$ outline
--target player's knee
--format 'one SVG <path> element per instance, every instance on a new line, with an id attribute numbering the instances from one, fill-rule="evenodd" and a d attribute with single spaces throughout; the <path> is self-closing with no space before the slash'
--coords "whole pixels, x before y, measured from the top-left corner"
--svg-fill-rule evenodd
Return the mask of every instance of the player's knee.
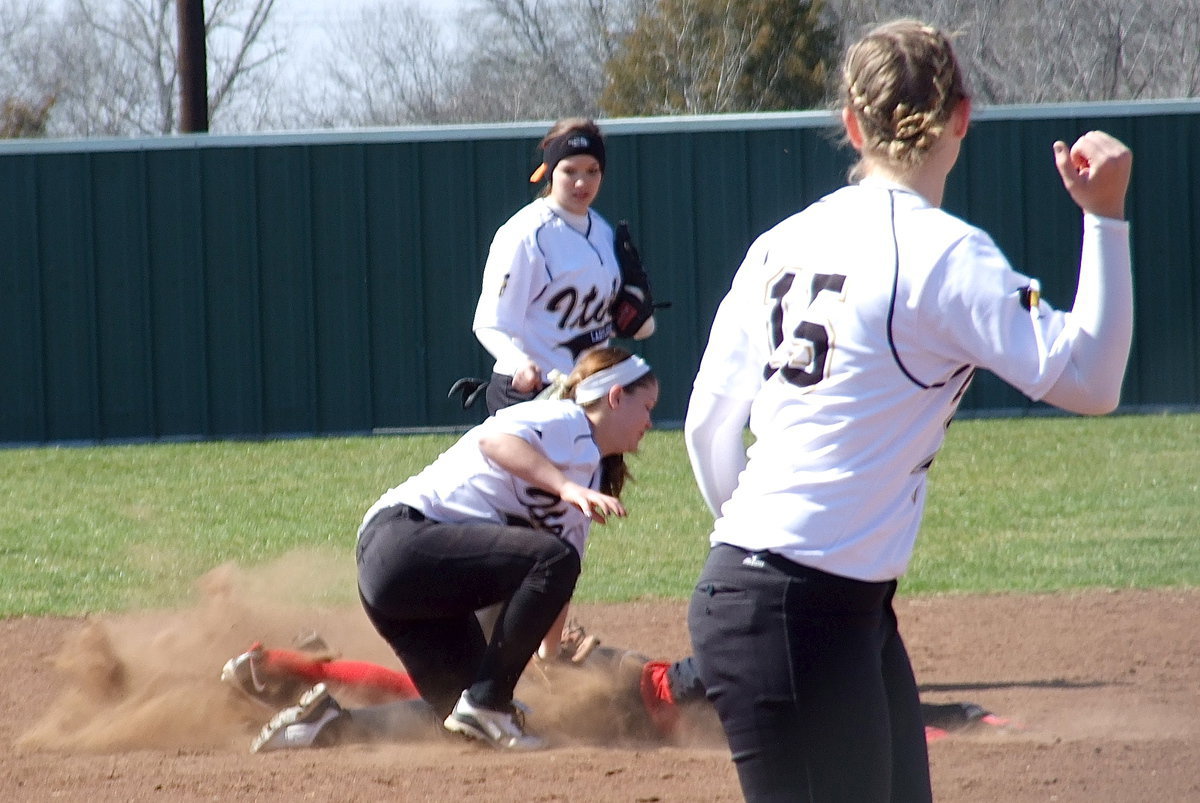
<path id="1" fill-rule="evenodd" d="M 556 538 L 548 540 L 539 552 L 535 564 L 530 573 L 530 580 L 541 585 L 548 594 L 569 597 L 573 590 L 581 570 L 581 561 L 579 555 L 572 546 Z"/>

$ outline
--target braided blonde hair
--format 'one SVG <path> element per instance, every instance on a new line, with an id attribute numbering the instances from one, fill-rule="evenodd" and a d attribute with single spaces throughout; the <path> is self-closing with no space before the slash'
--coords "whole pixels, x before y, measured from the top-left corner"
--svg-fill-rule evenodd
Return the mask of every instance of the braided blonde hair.
<path id="1" fill-rule="evenodd" d="M 848 49 L 843 66 L 844 102 L 857 118 L 863 137 L 862 160 L 883 159 L 904 171 L 917 167 L 939 137 L 958 102 L 968 97 L 960 68 L 947 35 L 935 28 L 916 20 L 904 19 L 888 23 L 876 28 Z M 864 165 L 860 162 L 852 172 L 852 177 L 861 177 Z"/>

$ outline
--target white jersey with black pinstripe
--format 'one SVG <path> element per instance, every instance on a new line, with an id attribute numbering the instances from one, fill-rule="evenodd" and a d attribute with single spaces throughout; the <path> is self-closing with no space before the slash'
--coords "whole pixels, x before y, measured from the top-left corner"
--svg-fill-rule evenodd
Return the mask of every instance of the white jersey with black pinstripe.
<path id="1" fill-rule="evenodd" d="M 481 453 L 478 442 L 483 434 L 509 433 L 529 443 L 563 471 L 569 481 L 594 489 L 599 487 L 601 456 L 591 434 L 591 427 L 582 408 L 570 400 L 524 402 L 502 410 L 468 432 L 426 468 L 403 483 L 385 492 L 363 517 L 363 527 L 379 511 L 402 504 L 415 508 L 432 520 L 451 524 L 473 520 L 529 525 L 552 533 L 571 544 L 583 557 L 591 521 L 578 508 L 498 467 Z"/>
<path id="2" fill-rule="evenodd" d="M 517 212 L 495 234 L 484 271 L 482 288 L 472 328 L 491 327 L 506 333 L 523 353 L 540 366 L 544 381 L 552 368 L 569 375 L 578 357 L 587 349 L 607 344 L 611 334 L 610 306 L 620 285 L 620 272 L 614 249 L 614 231 L 596 211 L 587 212 L 586 231 L 580 232 L 557 214 L 546 199 L 539 198 Z M 523 366 L 496 362 L 495 373 L 511 376 Z"/>
<path id="3" fill-rule="evenodd" d="M 876 582 L 901 575 L 909 562 L 924 503 L 926 472 L 943 441 L 944 433 L 977 367 L 988 368 L 1035 400 L 1049 390 L 1065 367 L 1075 327 L 1069 316 L 1041 303 L 1036 316 L 1028 310 L 1030 279 L 1014 271 L 988 235 L 899 186 L 871 181 L 839 190 L 766 232 L 752 245 L 716 315 L 695 388 L 733 399 L 750 400 L 750 426 L 755 438 L 735 491 L 722 507 L 710 540 L 754 550 L 769 550 L 830 573 Z"/>

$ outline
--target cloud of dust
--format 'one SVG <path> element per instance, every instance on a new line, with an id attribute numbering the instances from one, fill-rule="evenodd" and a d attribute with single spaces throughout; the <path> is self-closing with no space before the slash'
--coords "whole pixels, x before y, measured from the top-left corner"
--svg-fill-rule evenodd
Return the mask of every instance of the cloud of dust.
<path id="1" fill-rule="evenodd" d="M 539 666 L 535 661 L 523 675 L 516 691 L 516 697 L 531 708 L 530 726 L 541 735 L 550 737 L 556 743 L 591 743 L 646 736 L 640 730 L 646 720 L 631 716 L 639 711 L 640 699 L 632 695 L 621 695 L 614 685 L 614 679 L 610 674 L 573 667 Z"/>
<path id="2" fill-rule="evenodd" d="M 354 584 L 352 563 L 343 573 L 331 572 L 327 556 L 297 551 L 265 566 L 246 569 L 231 563 L 216 567 L 195 581 L 196 604 L 182 610 L 137 612 L 91 618 L 65 640 L 54 662 L 61 679 L 61 692 L 42 717 L 18 739 L 18 746 L 65 751 L 115 752 L 140 749 L 196 749 L 231 747 L 244 750 L 271 712 L 237 695 L 218 680 L 224 661 L 246 650 L 254 640 L 276 647 L 289 647 L 298 634 L 316 629 L 343 651 L 371 644 L 374 660 L 387 660 L 390 653 L 374 633 L 357 606 L 335 610 L 323 609 L 304 602 L 326 598 L 334 584 Z"/>
<path id="3" fill-rule="evenodd" d="M 515 695 L 532 709 L 531 726 L 556 744 L 627 746 L 670 743 L 681 746 L 703 747 L 724 745 L 724 739 L 713 708 L 707 705 L 686 706 L 680 710 L 680 718 L 670 736 L 665 736 L 657 730 L 646 713 L 640 690 L 641 667 L 644 660 L 620 661 L 620 668 L 593 655 L 583 667 L 555 664 L 540 666 L 536 661 L 525 671 Z M 620 653 L 634 655 L 615 645 L 606 645 Z"/>
<path id="4" fill-rule="evenodd" d="M 237 694 L 218 679 L 223 664 L 258 640 L 268 647 L 290 647 L 300 635 L 316 631 L 343 657 L 399 668 L 399 662 L 356 605 L 331 608 L 319 606 L 335 590 L 354 589 L 353 564 L 332 571 L 328 555 L 296 551 L 264 566 L 248 568 L 229 563 L 214 568 L 195 581 L 195 603 L 182 609 L 132 612 L 91 618 L 66 638 L 54 660 L 62 688 L 43 715 L 16 741 L 19 747 L 66 752 L 118 752 L 147 749 L 163 750 L 248 749 L 250 741 L 273 712 Z M 534 662 L 518 684 L 517 697 L 531 707 L 530 728 L 557 743 L 600 744 L 659 741 L 641 703 L 637 678 L 596 667 L 543 667 Z M 339 700 L 350 705 L 363 702 L 351 690 L 334 688 Z M 675 743 L 692 741 L 682 728 Z M 712 733 L 711 723 L 701 730 Z"/>

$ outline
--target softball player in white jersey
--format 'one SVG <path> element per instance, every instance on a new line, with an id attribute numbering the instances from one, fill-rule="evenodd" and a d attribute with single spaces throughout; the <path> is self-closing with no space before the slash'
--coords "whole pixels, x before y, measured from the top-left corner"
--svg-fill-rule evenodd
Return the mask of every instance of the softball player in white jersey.
<path id="1" fill-rule="evenodd" d="M 1057 312 L 1039 298 L 1036 282 L 1014 271 L 987 234 L 940 210 L 945 182 L 966 132 L 971 108 L 948 39 L 933 28 L 908 19 L 879 28 L 850 49 L 844 66 L 846 135 L 861 156 L 858 183 L 835 192 L 765 233 L 751 247 L 716 315 L 689 404 L 684 435 L 701 492 L 716 515 L 709 557 L 689 606 L 689 625 L 703 682 L 720 715 L 747 800 L 921 801 L 931 796 L 917 688 L 891 605 L 897 579 L 907 567 L 924 505 L 926 473 L 976 368 L 987 368 L 1030 396 L 1081 413 L 1107 413 L 1117 405 L 1132 334 L 1132 298 L 1127 225 L 1122 219 L 1132 157 L 1123 145 L 1102 132 L 1087 133 L 1070 148 L 1056 142 L 1054 155 L 1065 186 L 1085 214 L 1079 288 L 1072 312 Z M 756 440 L 746 453 L 741 443 L 747 419 Z"/>
<path id="2" fill-rule="evenodd" d="M 623 454 L 635 451 L 650 425 L 650 414 L 658 398 L 658 383 L 646 362 L 621 349 L 609 346 L 586 354 L 567 383 L 569 399 L 516 404 L 475 427 L 419 474 L 385 493 L 363 518 L 357 549 L 359 593 L 369 618 L 403 663 L 420 694 L 444 720 L 447 728 L 504 748 L 530 749 L 541 743 L 526 732 L 511 698 L 518 678 L 539 644 L 557 651 L 563 616 L 577 579 L 590 523 L 626 513 L 618 498 L 625 478 Z M 499 603 L 501 610 L 490 640 L 486 641 L 475 611 Z"/>
<path id="3" fill-rule="evenodd" d="M 495 234 L 484 271 L 482 288 L 472 326 L 478 339 L 496 360 L 486 393 L 489 414 L 507 405 L 533 398 L 546 383 L 552 369 L 568 375 L 576 361 L 586 350 L 607 344 L 612 332 L 610 308 L 621 282 L 611 226 L 590 207 L 600 189 L 605 163 L 605 146 L 597 125 L 586 118 L 569 118 L 555 124 L 543 141 L 544 161 L 532 180 L 549 177 L 545 194 L 517 212 Z"/>

